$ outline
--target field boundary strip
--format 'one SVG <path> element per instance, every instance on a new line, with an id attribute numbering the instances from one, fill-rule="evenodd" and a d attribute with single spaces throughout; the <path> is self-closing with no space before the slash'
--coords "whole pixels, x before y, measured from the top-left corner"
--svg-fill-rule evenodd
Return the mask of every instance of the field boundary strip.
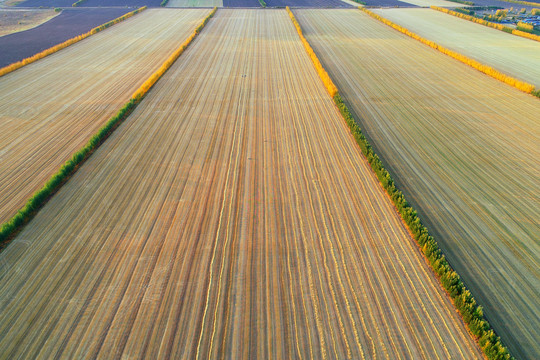
<path id="1" fill-rule="evenodd" d="M 456 17 L 477 23 L 482 25 L 509 33 L 518 36 L 536 41 L 540 41 L 540 36 L 522 31 L 515 29 L 496 23 L 491 22 L 478 18 L 451 10 L 435 6 L 431 6 L 431 9 L 445 13 Z"/>
<path id="2" fill-rule="evenodd" d="M 109 27 L 125 20 L 147 9 L 147 5 L 138 9 L 128 13 L 92 29 L 87 32 L 67 40 L 61 43 L 40 52 L 32 56 L 6 66 L 0 69 L 0 77 L 5 75 L 18 69 L 59 51 L 90 36 L 95 34 Z"/>
<path id="3" fill-rule="evenodd" d="M 37 190 L 20 210 L 10 220 L 0 225 L 0 252 L 9 242 L 22 228 L 26 224 L 31 220 L 40 208 L 44 206 L 47 202 L 76 171 L 86 160 L 113 132 L 128 116 L 137 106 L 148 92 L 159 79 L 172 65 L 201 31 L 218 10 L 215 6 L 213 9 L 194 30 L 192 34 L 182 43 L 178 49 L 174 51 L 158 70 L 157 70 L 135 91 L 127 103 L 98 130 L 81 149 L 74 153 L 71 158 L 65 162 L 55 174 L 51 176 L 41 189 Z"/>
<path id="4" fill-rule="evenodd" d="M 535 86 L 507 75 L 497 70 L 490 66 L 483 64 L 478 61 L 444 47 L 430 40 L 426 39 L 395 23 L 369 10 L 359 6 L 359 9 L 375 19 L 416 40 L 417 40 L 444 54 L 449 56 L 481 72 L 494 78 L 518 89 L 519 90 L 537 97 L 540 98 L 540 89 L 536 89 Z"/>
<path id="5" fill-rule="evenodd" d="M 396 186 L 390 174 L 385 168 L 382 162 L 369 143 L 339 93 L 337 87 L 332 83 L 335 90 L 333 94 L 328 88 L 327 81 L 321 74 L 328 76 L 327 71 L 322 72 L 317 69 L 321 79 L 327 88 L 356 141 L 382 186 L 395 206 L 397 210 L 440 282 L 452 300 L 454 305 L 471 333 L 475 338 L 488 359 L 514 359 L 510 354 L 508 349 L 497 335 L 483 314 L 482 306 L 478 305 L 476 301 L 455 270 L 450 266 L 436 241 L 422 222 L 415 209 L 409 204 L 404 195 Z M 296 27 L 300 38 L 307 42 L 297 21 L 289 7 L 285 7 Z M 316 58 L 316 55 L 308 44 L 309 48 Z"/>

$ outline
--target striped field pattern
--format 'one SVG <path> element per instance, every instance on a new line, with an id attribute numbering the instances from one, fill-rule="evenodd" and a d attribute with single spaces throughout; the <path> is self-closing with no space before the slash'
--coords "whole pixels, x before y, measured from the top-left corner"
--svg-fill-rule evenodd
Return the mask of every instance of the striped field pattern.
<path id="1" fill-rule="evenodd" d="M 373 358 L 414 359 L 483 358 L 449 299 L 430 270 L 364 158 L 318 76 L 285 10 L 219 10 L 204 30 L 127 119 L 38 214 L 0 256 L 0 339 L 1 357 L 129 358 L 244 359 L 368 359 Z"/>
<path id="2" fill-rule="evenodd" d="M 176 49 L 189 35 L 210 10 L 149 10 L 45 58 L 0 78 L 0 157 L 0 224 L 13 216 L 33 193 L 42 186 L 75 151 L 82 147 L 99 128 L 128 101 L 133 93 Z"/>
<path id="3" fill-rule="evenodd" d="M 329 11 L 297 10 L 295 14 L 306 36 L 378 154 L 400 188 L 418 211 L 439 244 L 447 258 L 484 309 L 487 319 L 517 357 L 534 359 L 540 352 L 538 343 L 540 324 L 540 211 L 539 205 L 540 142 L 540 102 L 535 98 L 476 71 L 376 21 L 360 11 L 334 10 Z"/>

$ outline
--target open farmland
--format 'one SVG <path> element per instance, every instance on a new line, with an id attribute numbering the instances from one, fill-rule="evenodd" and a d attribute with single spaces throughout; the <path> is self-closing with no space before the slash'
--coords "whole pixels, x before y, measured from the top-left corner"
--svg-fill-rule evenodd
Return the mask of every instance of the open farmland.
<path id="1" fill-rule="evenodd" d="M 219 7 L 223 7 L 223 1 L 221 0 L 169 0 L 166 7 Z"/>
<path id="2" fill-rule="evenodd" d="M 24 31 L 0 37 L 0 68 L 1 68 L 31 56 L 65 41 L 89 31 L 93 28 L 126 14 L 130 10 L 123 8 L 115 8 L 99 9 L 64 9 L 61 14 L 46 22 L 37 27 Z"/>
<path id="3" fill-rule="evenodd" d="M 350 8 L 351 6 L 350 4 L 340 0 L 265 0 L 268 7 L 283 7 L 287 6 L 294 7 L 310 7 L 333 8 Z"/>
<path id="4" fill-rule="evenodd" d="M 8 220 L 45 181 L 109 119 L 129 99 L 132 94 L 190 34 L 209 10 L 155 10 L 146 11 L 63 50 L 0 78 L 0 157 L 0 223 Z"/>
<path id="5" fill-rule="evenodd" d="M 535 98 L 478 72 L 382 24 L 359 11 L 336 10 L 328 11 L 295 11 L 308 39 L 318 54 L 369 138 L 399 186 L 421 215 L 451 263 L 484 308 L 484 313 L 514 354 L 520 358 L 538 358 L 540 331 L 540 238 L 539 180 L 540 102 Z"/>
<path id="6" fill-rule="evenodd" d="M 161 0 L 85 0 L 77 6 L 80 7 L 125 7 L 138 8 L 143 6 L 154 7 L 160 7 Z M 17 6 L 24 7 L 70 7 L 78 0 L 27 0 L 18 4 Z"/>
<path id="7" fill-rule="evenodd" d="M 442 0 L 402 0 L 405 4 L 400 6 L 403 6 L 408 7 L 407 4 L 409 4 L 422 7 L 437 6 L 442 7 L 449 7 L 454 8 L 458 6 L 462 7 L 467 5 L 459 4 L 454 2 Z"/>
<path id="8" fill-rule="evenodd" d="M 0 36 L 26 30 L 37 26 L 45 22 L 58 15 L 60 12 L 56 12 L 52 9 L 0 9 Z"/>
<path id="9" fill-rule="evenodd" d="M 511 76 L 540 88 L 540 42 L 520 37 L 510 34 L 430 9 L 382 9 L 373 11 L 380 15 L 402 26 L 419 35 L 440 45 L 477 60 Z"/>
<path id="10" fill-rule="evenodd" d="M 358 358 L 481 358 L 481 354 L 387 198 L 318 77 L 285 10 L 220 10 L 207 27 L 116 132 L 107 140 L 0 255 L 0 346 L 5 357 L 124 358 L 216 358 L 224 356 L 233 359 Z"/>

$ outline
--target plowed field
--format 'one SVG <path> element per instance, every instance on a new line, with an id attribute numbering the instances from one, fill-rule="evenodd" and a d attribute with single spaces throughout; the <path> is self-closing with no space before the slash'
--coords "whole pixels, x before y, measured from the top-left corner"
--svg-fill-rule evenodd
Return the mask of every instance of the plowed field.
<path id="1" fill-rule="evenodd" d="M 4 357 L 172 358 L 201 359 L 224 357 L 232 359 L 385 358 L 481 358 L 481 354 L 383 192 L 318 77 L 285 10 L 220 10 L 190 47 L 123 124 L 1 254 L 0 293 L 0 347 Z"/>
<path id="2" fill-rule="evenodd" d="M 110 118 L 129 98 L 136 89 L 151 75 L 194 29 L 209 10 L 147 10 L 142 13 L 50 56 L 0 78 L 0 200 L 0 223 L 9 219 L 44 182 Z"/>
<path id="3" fill-rule="evenodd" d="M 515 355 L 521 358 L 538 358 L 540 331 L 540 212 L 539 202 L 540 144 L 539 100 L 478 72 L 372 19 L 359 11 L 333 10 L 323 11 L 295 11 L 308 38 L 370 139 L 402 190 L 420 212 L 424 221 L 437 238 L 447 257 L 484 308 L 484 312 L 496 330 Z"/>

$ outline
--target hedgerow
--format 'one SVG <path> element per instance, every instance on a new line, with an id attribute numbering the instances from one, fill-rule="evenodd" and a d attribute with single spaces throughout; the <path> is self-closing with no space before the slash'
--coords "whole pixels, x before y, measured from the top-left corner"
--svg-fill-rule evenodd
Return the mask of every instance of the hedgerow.
<path id="1" fill-rule="evenodd" d="M 439 51 L 476 69 L 496 79 L 506 83 L 524 92 L 538 97 L 539 91 L 532 85 L 502 73 L 487 65 L 485 65 L 473 59 L 441 46 L 430 40 L 425 39 L 403 27 L 394 23 L 389 20 L 362 7 L 359 7 L 360 10 L 365 12 L 372 17 L 389 26 Z"/>
<path id="2" fill-rule="evenodd" d="M 373 149 L 335 87 L 335 92 L 332 96 L 335 104 L 343 117 L 356 141 L 382 186 L 390 197 L 398 212 L 410 231 L 441 283 L 452 299 L 461 316 L 471 332 L 476 338 L 481 348 L 488 359 L 499 360 L 506 360 L 513 359 L 508 350 L 503 344 L 483 315 L 483 309 L 478 304 L 457 273 L 453 270 L 440 249 L 436 241 L 422 222 L 415 209 L 409 204 L 404 195 L 396 186 L 394 181 L 382 162 Z M 289 14 L 298 31 L 299 35 L 303 38 L 302 31 L 292 13 L 288 8 Z M 325 79 L 321 77 L 322 82 L 326 84 Z M 323 74 L 327 74 L 325 70 Z"/>
<path id="3" fill-rule="evenodd" d="M 523 30 L 518 25 L 518 29 L 513 29 L 509 27 L 505 26 L 501 24 L 495 23 L 482 19 L 478 18 L 474 16 L 461 13 L 463 9 L 459 12 L 435 6 L 431 6 L 432 9 L 467 20 L 493 28 L 509 33 L 536 41 L 540 41 L 540 36 L 532 34 Z M 532 27 L 530 24 L 528 28 L 527 26 L 528 31 L 532 31 Z"/>
<path id="4" fill-rule="evenodd" d="M 89 140 L 84 147 L 79 150 L 73 155 L 71 159 L 67 160 L 55 174 L 48 180 L 42 188 L 35 192 L 27 202 L 11 219 L 0 226 L 0 245 L 5 245 L 35 214 L 48 200 L 75 172 L 80 165 L 87 159 L 136 107 L 159 78 L 164 74 L 206 24 L 215 13 L 218 8 L 214 8 L 211 12 L 194 31 L 192 34 L 164 63 L 132 96 L 128 102 L 102 127 Z"/>
<path id="5" fill-rule="evenodd" d="M 0 76 L 2 76 L 43 58 L 69 46 L 82 40 L 101 31 L 134 15 L 141 12 L 148 7 L 145 6 L 138 9 L 106 23 L 94 28 L 88 32 L 67 40 L 64 42 L 47 49 L 30 57 L 4 67 L 0 69 Z"/>

